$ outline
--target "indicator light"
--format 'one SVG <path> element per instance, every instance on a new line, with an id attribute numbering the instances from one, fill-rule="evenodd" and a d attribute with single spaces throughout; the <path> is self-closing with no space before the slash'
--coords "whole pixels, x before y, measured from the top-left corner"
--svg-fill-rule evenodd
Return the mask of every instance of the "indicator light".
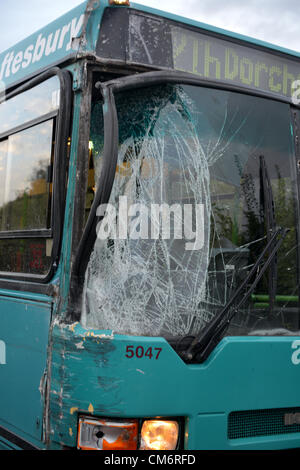
<path id="1" fill-rule="evenodd" d="M 117 6 L 123 5 L 130 6 L 130 4 L 129 0 L 110 0 L 109 3 L 111 5 L 119 5 Z"/>
<path id="2" fill-rule="evenodd" d="M 137 450 L 138 420 L 120 420 L 94 419 L 85 417 L 81 417 L 79 420 L 77 448 L 81 450 Z"/>
<path id="3" fill-rule="evenodd" d="M 77 448 L 80 450 L 174 450 L 178 447 L 179 433 L 179 423 L 174 420 L 154 419 L 146 419 L 142 422 L 137 419 L 125 419 L 97 418 L 85 416 L 80 416 L 78 427 Z"/>

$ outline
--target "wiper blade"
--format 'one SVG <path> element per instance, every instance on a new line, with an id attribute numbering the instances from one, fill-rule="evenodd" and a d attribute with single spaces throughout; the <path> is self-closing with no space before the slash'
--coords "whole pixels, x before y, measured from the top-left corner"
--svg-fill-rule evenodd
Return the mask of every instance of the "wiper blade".
<path id="1" fill-rule="evenodd" d="M 210 353 L 218 343 L 223 332 L 229 325 L 232 318 L 239 310 L 239 309 L 253 291 L 272 261 L 290 229 L 279 227 L 272 235 L 270 239 L 262 251 L 249 273 L 231 298 L 218 315 L 212 320 L 204 331 L 194 338 L 187 350 L 180 354 L 183 359 L 187 362 L 191 362 L 197 356 L 197 362 L 204 362 Z M 241 293 L 247 284 L 249 283 L 253 276 L 255 276 L 254 281 L 244 295 L 240 298 Z M 267 253 L 269 255 L 265 261 L 264 258 Z"/>

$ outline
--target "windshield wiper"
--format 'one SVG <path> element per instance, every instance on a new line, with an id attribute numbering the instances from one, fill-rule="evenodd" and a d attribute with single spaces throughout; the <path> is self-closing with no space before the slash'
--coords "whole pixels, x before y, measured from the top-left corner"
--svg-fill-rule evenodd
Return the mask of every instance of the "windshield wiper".
<path id="1" fill-rule="evenodd" d="M 229 325 L 232 318 L 239 310 L 239 309 L 253 291 L 263 275 L 270 265 L 289 230 L 289 229 L 279 227 L 273 234 L 259 256 L 257 260 L 244 280 L 232 297 L 220 312 L 199 335 L 195 337 L 186 351 L 180 353 L 181 357 L 187 362 L 191 362 L 196 358 L 198 363 L 204 362 L 211 352 L 219 342 L 221 337 L 225 330 Z M 253 282 L 241 298 L 242 291 L 245 287 L 249 283 L 253 276 L 255 276 Z M 266 254 L 269 256 L 264 260 Z"/>
<path id="2" fill-rule="evenodd" d="M 266 225 L 267 241 L 269 241 L 272 234 L 276 228 L 273 193 L 268 171 L 265 159 L 262 154 L 260 157 L 260 181 L 262 216 L 265 221 Z M 269 310 L 271 316 L 274 308 L 277 283 L 277 265 L 276 254 L 270 263 L 268 281 L 269 303 Z"/>

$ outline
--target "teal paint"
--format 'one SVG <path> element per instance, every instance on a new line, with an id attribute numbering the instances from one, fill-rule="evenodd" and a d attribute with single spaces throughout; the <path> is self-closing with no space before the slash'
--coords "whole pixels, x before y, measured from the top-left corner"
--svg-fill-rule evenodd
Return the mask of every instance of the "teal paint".
<path id="1" fill-rule="evenodd" d="M 72 228 L 73 218 L 77 216 L 74 213 L 75 184 L 76 178 L 76 171 L 79 131 L 80 108 L 81 100 L 81 93 L 75 93 L 73 101 L 73 121 L 72 136 L 69 166 L 69 181 L 66 199 L 65 216 L 60 265 L 61 269 L 60 290 L 60 295 L 62 300 L 59 314 L 64 313 L 67 308 L 67 304 L 69 291 L 70 277 L 69 269 L 72 243 Z"/>
<path id="2" fill-rule="evenodd" d="M 293 343 L 297 338 L 287 337 L 268 338 L 256 337 L 232 337 L 224 338 L 206 362 L 200 365 L 186 365 L 163 338 L 145 338 L 115 335 L 110 331 L 86 330 L 78 324 L 68 325 L 55 325 L 53 332 L 52 376 L 50 402 L 51 415 L 50 427 L 53 441 L 72 447 L 76 446 L 76 434 L 78 413 L 102 417 L 137 418 L 161 416 L 180 416 L 188 418 L 188 430 L 187 448 L 193 450 L 202 449 L 270 449 L 296 447 L 300 445 L 300 436 L 295 434 L 234 440 L 227 439 L 227 421 L 229 412 L 242 410 L 293 407 L 299 406 L 300 368 L 292 362 Z M 140 358 L 126 358 L 126 345 L 156 348 L 163 348 L 158 359 Z"/>
<path id="3" fill-rule="evenodd" d="M 0 450 L 21 450 L 18 447 L 14 446 L 9 442 L 2 438 L 0 438 Z"/>
<path id="4" fill-rule="evenodd" d="M 0 379 L 1 389 L 0 412 L 0 425 L 37 444 L 40 443 L 42 431 L 43 413 L 43 397 L 41 396 L 40 385 L 47 363 L 47 349 L 51 310 L 50 299 L 45 296 L 16 292 L 8 296 L 6 291 L 0 291 L 1 321 L 0 340 L 5 346 L 5 361 L 0 364 Z"/>
<path id="5" fill-rule="evenodd" d="M 51 331 L 48 384 L 51 388 L 48 403 L 49 409 L 48 448 L 59 449 L 61 445 L 76 447 L 77 420 L 79 413 L 97 416 L 124 417 L 183 416 L 187 422 L 186 449 L 274 449 L 300 446 L 300 437 L 296 434 L 231 440 L 227 439 L 227 421 L 229 412 L 239 410 L 291 407 L 299 407 L 300 370 L 298 345 L 299 337 L 255 338 L 225 338 L 203 365 L 185 365 L 163 338 L 144 338 L 113 335 L 111 331 L 86 330 L 78 324 L 68 326 L 59 323 L 67 307 L 70 278 L 71 251 L 74 194 L 75 188 L 81 97 L 79 88 L 74 100 L 73 133 L 69 170 L 69 181 L 60 266 L 52 282 L 56 287 L 56 296 L 59 288 L 59 297 L 52 298 L 44 295 L 8 290 L 0 290 L 1 319 L 0 342 L 0 380 L 1 386 L 0 425 L 38 446 L 45 447 L 41 440 L 45 398 L 40 387 L 47 361 L 48 335 L 52 312 L 56 314 Z M 56 64 L 78 56 L 83 52 L 94 52 L 99 31 L 98 27 L 107 1 L 101 1 L 89 19 L 86 32 L 87 42 L 84 46 L 77 41 L 69 48 L 72 30 L 78 38 L 81 34 L 87 2 L 17 45 L 0 55 L 0 70 L 2 78 L 2 87 L 7 88 Z M 244 40 L 299 57 L 299 54 L 172 15 L 161 13 L 164 17 Z M 127 345 L 163 348 L 159 359 L 139 358 L 128 359 L 125 355 Z M 57 39 L 57 48 L 47 55 L 40 54 L 43 46 L 49 50 Z M 161 12 L 133 4 L 132 7 L 156 14 Z M 11 444 L 1 437 L 0 448 L 13 448 Z M 58 47 L 65 26 L 65 34 L 61 48 Z M 76 71 L 76 66 L 69 66 L 69 70 Z"/>
<path id="6" fill-rule="evenodd" d="M 89 2 L 87 0 L 69 12 L 12 47 L 0 54 L 0 92 L 54 65 L 78 58 L 85 53 L 95 54 L 96 45 L 102 16 L 105 8 L 109 7 L 108 0 Z M 256 39 L 234 33 L 199 22 L 137 4 L 132 3 L 130 8 L 145 12 L 188 25 L 200 28 L 205 31 L 220 34 L 225 37 L 237 39 L 241 41 L 268 49 L 272 51 L 279 52 L 299 58 L 300 53 L 264 42 Z"/>
<path id="7" fill-rule="evenodd" d="M 28 77 L 35 75 L 39 72 L 64 61 L 71 59 L 75 59 L 78 54 L 94 50 L 99 31 L 98 26 L 100 22 L 104 7 L 107 6 L 107 2 L 93 2 L 93 10 L 90 15 L 86 10 L 90 2 L 86 1 L 77 7 L 53 22 L 38 31 L 19 43 L 0 54 L 0 91 L 4 90 Z M 80 38 L 85 32 L 84 42 L 76 41 L 76 38 Z M 86 27 L 86 31 L 83 31 L 86 15 L 88 19 Z"/>

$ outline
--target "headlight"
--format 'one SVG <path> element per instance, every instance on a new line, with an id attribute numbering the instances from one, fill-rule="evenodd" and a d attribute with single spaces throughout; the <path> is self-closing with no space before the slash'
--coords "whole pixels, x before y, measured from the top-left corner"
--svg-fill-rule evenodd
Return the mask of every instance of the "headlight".
<path id="1" fill-rule="evenodd" d="M 178 442 L 179 432 L 179 427 L 178 422 L 174 421 L 156 420 L 144 420 L 141 431 L 141 444 L 140 449 L 145 450 L 175 450 Z"/>
<path id="2" fill-rule="evenodd" d="M 143 420 L 139 434 L 139 422 L 137 419 L 117 420 L 97 418 L 83 416 L 79 418 L 78 431 L 77 448 L 83 450 L 175 450 L 177 446 L 179 438 L 179 426 L 178 422 L 174 420 L 153 419 Z"/>

